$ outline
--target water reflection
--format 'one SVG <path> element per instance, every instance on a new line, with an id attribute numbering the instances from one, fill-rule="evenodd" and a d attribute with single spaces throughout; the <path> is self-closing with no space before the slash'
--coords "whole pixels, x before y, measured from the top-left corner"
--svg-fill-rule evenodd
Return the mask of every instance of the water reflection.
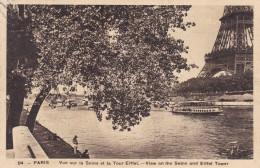
<path id="1" fill-rule="evenodd" d="M 239 142 L 241 148 L 248 149 L 252 152 L 253 146 L 253 108 L 224 108 L 224 115 L 215 116 L 205 115 L 186 115 L 174 114 L 168 111 L 151 111 L 151 116 L 146 118 L 138 125 L 133 127 L 130 132 L 120 132 L 111 128 L 111 122 L 104 120 L 100 122 L 97 120 L 95 112 L 88 111 L 82 107 L 75 108 L 71 110 L 66 110 L 62 107 L 51 110 L 49 107 L 43 107 L 40 112 L 37 119 L 45 126 L 52 131 L 57 134 L 70 144 L 74 135 L 78 135 L 79 145 L 79 150 L 83 151 L 88 148 L 91 158 L 129 158 L 136 159 L 149 158 L 153 159 L 160 158 L 191 159 L 214 159 L 227 158 L 220 151 L 224 148 L 227 143 L 235 140 Z M 252 155 L 245 157 L 248 158 L 252 157 Z"/>

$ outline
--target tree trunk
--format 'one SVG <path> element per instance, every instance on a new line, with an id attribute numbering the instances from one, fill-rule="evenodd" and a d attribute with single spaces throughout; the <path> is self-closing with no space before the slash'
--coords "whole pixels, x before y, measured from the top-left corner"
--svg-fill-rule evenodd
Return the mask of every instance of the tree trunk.
<path id="1" fill-rule="evenodd" d="M 46 87 L 48 88 L 43 88 L 36 98 L 31 109 L 26 122 L 26 127 L 27 125 L 29 129 L 32 133 L 34 129 L 34 123 L 35 125 L 36 118 L 40 108 L 43 102 L 50 91 L 51 89 L 51 87 Z"/>
<path id="2" fill-rule="evenodd" d="M 26 94 L 25 87 L 25 78 L 22 77 L 18 75 L 13 75 L 13 77 L 10 88 L 10 95 L 9 108 L 7 108 L 7 117 L 6 136 L 6 147 L 7 149 L 11 149 L 13 148 L 12 135 L 12 129 L 17 126 L 19 126 L 20 119 L 22 110 L 23 110 L 23 106 L 24 98 Z"/>

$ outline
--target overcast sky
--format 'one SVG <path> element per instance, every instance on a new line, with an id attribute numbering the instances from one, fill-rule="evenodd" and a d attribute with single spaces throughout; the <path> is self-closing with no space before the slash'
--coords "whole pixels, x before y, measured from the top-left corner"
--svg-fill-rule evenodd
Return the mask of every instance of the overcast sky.
<path id="1" fill-rule="evenodd" d="M 183 56 L 187 58 L 189 63 L 195 63 L 200 68 L 194 69 L 189 72 L 183 72 L 178 75 L 180 81 L 184 81 L 190 78 L 197 76 L 205 64 L 204 59 L 204 54 L 211 52 L 212 49 L 217 36 L 221 21 L 220 23 L 219 19 L 223 16 L 224 6 L 192 6 L 191 10 L 188 13 L 188 17 L 184 20 L 188 21 L 192 21 L 196 23 L 196 26 L 190 28 L 185 31 L 179 31 L 173 34 L 174 38 L 178 37 L 184 40 L 186 46 L 189 46 L 189 53 Z"/>

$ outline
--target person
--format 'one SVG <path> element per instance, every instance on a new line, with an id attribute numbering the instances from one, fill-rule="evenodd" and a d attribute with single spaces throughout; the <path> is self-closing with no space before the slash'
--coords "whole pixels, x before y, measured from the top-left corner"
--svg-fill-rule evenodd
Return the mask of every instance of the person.
<path id="1" fill-rule="evenodd" d="M 90 159 L 88 158 L 90 158 L 89 155 L 88 150 L 86 148 L 85 152 L 83 152 L 81 157 L 84 158 Z"/>
<path id="2" fill-rule="evenodd" d="M 73 139 L 73 142 L 74 154 L 77 154 L 78 141 L 77 140 L 77 135 L 75 135 Z"/>

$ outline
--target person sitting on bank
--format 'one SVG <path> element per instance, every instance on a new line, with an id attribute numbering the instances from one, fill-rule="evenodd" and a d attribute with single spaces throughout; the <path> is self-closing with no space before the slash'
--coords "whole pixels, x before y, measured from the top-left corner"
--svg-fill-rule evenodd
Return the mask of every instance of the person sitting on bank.
<path id="1" fill-rule="evenodd" d="M 77 150 L 78 146 L 77 136 L 75 135 L 73 139 L 73 142 L 74 154 L 77 154 Z"/>
<path id="2" fill-rule="evenodd" d="M 90 158 L 89 155 L 88 150 L 86 148 L 85 152 L 82 153 L 81 157 L 84 158 L 89 159 Z"/>

